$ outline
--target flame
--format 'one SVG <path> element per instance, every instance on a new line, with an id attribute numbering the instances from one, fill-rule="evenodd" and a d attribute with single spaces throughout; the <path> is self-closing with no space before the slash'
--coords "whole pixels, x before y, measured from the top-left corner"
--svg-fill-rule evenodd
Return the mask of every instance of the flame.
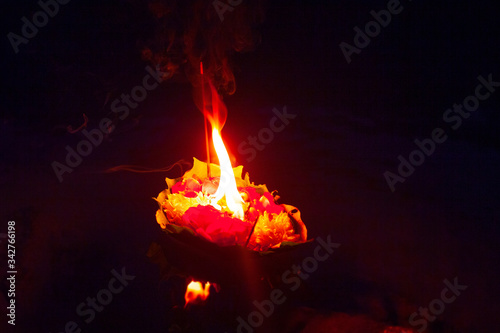
<path id="1" fill-rule="evenodd" d="M 233 216 L 242 220 L 244 217 L 243 200 L 237 188 L 235 177 L 229 156 L 223 142 L 222 138 L 218 129 L 214 127 L 212 131 L 212 138 L 217 156 L 218 157 L 221 171 L 220 179 L 218 188 L 214 196 L 213 203 L 216 203 L 225 196 L 227 206 L 233 214 Z"/>
<path id="2" fill-rule="evenodd" d="M 186 307 L 188 303 L 192 303 L 196 301 L 204 301 L 208 298 L 209 294 L 210 282 L 206 282 L 204 286 L 205 287 L 203 287 L 201 282 L 192 280 L 188 285 L 186 289 L 185 298 L 186 304 L 185 302 L 185 307 Z"/>
<path id="3" fill-rule="evenodd" d="M 244 202 L 238 191 L 233 170 L 228 153 L 226 149 L 220 133 L 225 123 L 227 116 L 227 109 L 225 105 L 222 101 L 217 91 L 210 80 L 205 80 L 203 73 L 203 64 L 200 62 L 201 85 L 201 94 L 200 109 L 204 115 L 205 119 L 208 119 L 212 127 L 212 139 L 219 162 L 220 166 L 220 177 L 218 189 L 211 199 L 211 205 L 220 210 L 221 208 L 218 203 L 225 195 L 227 208 L 232 212 L 233 217 L 243 220 L 244 216 L 244 210 L 243 206 Z"/>

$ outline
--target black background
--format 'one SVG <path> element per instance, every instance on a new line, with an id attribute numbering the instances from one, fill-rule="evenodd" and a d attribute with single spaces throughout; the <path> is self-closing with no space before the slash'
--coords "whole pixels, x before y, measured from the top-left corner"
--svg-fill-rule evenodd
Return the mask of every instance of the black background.
<path id="1" fill-rule="evenodd" d="M 348 64 L 339 47 L 340 42 L 353 43 L 355 25 L 362 28 L 371 19 L 370 11 L 387 8 L 385 1 L 268 1 L 265 21 L 259 28 L 262 40 L 255 51 L 233 56 L 237 87 L 236 94 L 225 98 L 229 113 L 223 135 L 229 149 L 255 182 L 279 190 L 283 201 L 299 207 L 311 238 L 329 236 L 342 245 L 290 298 L 281 315 L 268 319 L 280 327 L 294 307 L 373 314 L 372 299 L 389 299 L 402 327 L 408 324 L 407 315 L 440 296 L 444 280 L 456 278 L 469 288 L 445 309 L 434 328 L 437 333 L 452 326 L 457 332 L 492 332 L 496 326 L 498 309 L 499 217 L 499 91 L 492 94 L 455 132 L 442 120 L 443 112 L 473 93 L 480 75 L 500 82 L 498 17 L 495 2 L 403 1 L 403 10 Z M 115 98 L 143 82 L 145 62 L 141 60 L 139 42 L 154 32 L 146 6 L 132 1 L 72 1 L 15 54 L 6 36 L 10 31 L 20 34 L 22 16 L 31 17 L 39 8 L 35 1 L 4 1 L 2 10 L 1 171 L 0 175 L 2 232 L 6 232 L 8 220 L 16 220 L 17 302 L 17 327 L 20 332 L 60 332 L 68 321 L 75 320 L 83 332 L 166 332 L 171 325 L 170 303 L 162 291 L 158 267 L 147 260 L 146 251 L 160 232 L 154 216 L 157 205 L 151 198 L 165 188 L 164 178 L 178 176 L 179 170 L 161 173 L 103 173 L 107 169 L 124 163 L 160 169 L 182 159 L 204 156 L 203 119 L 193 103 L 190 84 L 181 78 L 162 83 L 71 173 L 59 182 L 51 166 L 52 161 L 64 162 L 66 145 L 74 147 L 84 137 L 66 132 L 66 125 L 80 126 L 83 112 L 89 117 L 89 128 L 96 128 L 100 119 L 111 114 L 108 97 Z M 383 176 L 384 171 L 397 172 L 399 154 L 407 157 L 416 147 L 413 141 L 430 137 L 433 128 L 443 128 L 449 138 L 392 193 Z M 112 269 L 122 269 L 137 277 L 88 325 L 74 313 L 77 305 L 107 286 Z M 268 125 L 274 108 L 283 109 L 298 116 L 251 161 L 237 151 L 238 144 Z M 236 312 L 243 315 L 253 299 L 252 295 L 236 304 Z M 294 263 L 311 254 L 308 248 L 294 252 Z M 235 317 L 219 327 L 236 329 Z M 3 309 L 7 299 L 4 287 L 1 304 Z M 187 314 L 200 317 L 198 308 Z"/>

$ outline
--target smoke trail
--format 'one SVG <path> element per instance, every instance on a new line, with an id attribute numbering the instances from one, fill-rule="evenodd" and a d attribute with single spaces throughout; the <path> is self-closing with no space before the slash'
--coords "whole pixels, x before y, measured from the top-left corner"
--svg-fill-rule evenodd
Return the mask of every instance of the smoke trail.
<path id="1" fill-rule="evenodd" d="M 163 71 L 185 75 L 195 88 L 200 86 L 199 62 L 203 62 L 205 78 L 213 83 L 216 89 L 221 93 L 231 95 L 236 91 L 236 85 L 231 58 L 235 52 L 246 52 L 252 50 L 261 39 L 255 27 L 264 20 L 263 0 L 242 1 L 224 13 L 224 20 L 222 21 L 215 7 L 216 0 L 148 0 L 148 7 L 156 24 L 156 34 L 146 42 L 142 51 L 143 58 L 149 61 Z"/>

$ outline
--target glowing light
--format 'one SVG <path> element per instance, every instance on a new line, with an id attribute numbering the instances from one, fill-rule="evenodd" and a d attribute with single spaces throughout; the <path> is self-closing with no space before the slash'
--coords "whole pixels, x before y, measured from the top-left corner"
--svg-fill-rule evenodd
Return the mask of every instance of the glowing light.
<path id="1" fill-rule="evenodd" d="M 235 177 L 228 153 L 225 147 L 219 131 L 215 126 L 212 131 L 212 138 L 217 156 L 219 160 L 221 172 L 219 186 L 214 196 L 213 202 L 216 203 L 225 196 L 228 209 L 233 213 L 233 217 L 243 220 L 244 216 L 243 200 L 237 188 Z"/>
<path id="2" fill-rule="evenodd" d="M 188 285 L 186 289 L 185 298 L 186 303 L 184 307 L 186 307 L 188 303 L 192 303 L 201 301 L 205 301 L 208 298 L 209 294 L 210 283 L 208 282 L 205 283 L 204 287 L 203 287 L 201 282 L 192 280 Z"/>

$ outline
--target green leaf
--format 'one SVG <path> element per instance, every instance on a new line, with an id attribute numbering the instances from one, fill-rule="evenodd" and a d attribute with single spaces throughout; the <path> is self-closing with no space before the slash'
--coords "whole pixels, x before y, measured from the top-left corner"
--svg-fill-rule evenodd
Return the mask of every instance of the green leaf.
<path id="1" fill-rule="evenodd" d="M 171 224 L 167 224 L 165 229 L 163 230 L 166 231 L 168 233 L 175 234 L 179 234 L 184 232 L 188 232 L 190 234 L 194 236 L 195 235 L 194 231 L 190 228 L 176 225 L 169 223 Z"/>

